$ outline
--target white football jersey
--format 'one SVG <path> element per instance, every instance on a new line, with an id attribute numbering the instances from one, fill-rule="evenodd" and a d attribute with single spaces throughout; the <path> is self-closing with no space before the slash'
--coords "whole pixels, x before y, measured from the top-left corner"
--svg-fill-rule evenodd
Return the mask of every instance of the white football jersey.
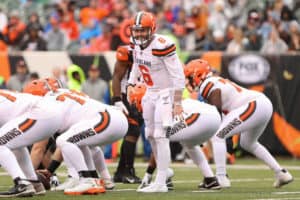
<path id="1" fill-rule="evenodd" d="M 182 101 L 182 105 L 184 112 L 185 113 L 189 115 L 190 114 L 194 113 L 198 113 L 202 115 L 214 113 L 219 112 L 216 109 L 216 107 L 206 103 L 198 101 L 198 100 L 191 99 L 187 98 Z"/>
<path id="2" fill-rule="evenodd" d="M 58 109 L 60 112 L 64 121 L 61 128 L 60 128 L 59 132 L 63 132 L 70 128 L 70 127 L 76 123 L 80 122 L 81 120 L 85 120 L 89 118 L 89 116 L 94 116 L 95 111 L 96 112 L 103 112 L 107 109 L 113 109 L 113 107 L 102 103 L 92 99 L 83 93 L 69 90 L 67 89 L 59 89 L 58 92 L 54 93 L 50 92 L 46 95 L 48 99 L 52 99 L 51 100 L 56 102 L 55 109 Z"/>
<path id="3" fill-rule="evenodd" d="M 27 111 L 28 111 L 38 103 L 42 98 L 43 97 L 35 96 L 30 94 L 14 92 L 7 90 L 0 90 L 0 126 L 1 126 L 10 120 L 25 113 Z"/>
<path id="4" fill-rule="evenodd" d="M 165 36 L 157 34 L 154 34 L 154 37 L 151 43 L 144 49 L 137 45 L 134 45 L 133 50 L 133 67 L 128 82 L 131 84 L 135 84 L 139 75 L 141 75 L 144 81 L 149 89 L 164 89 L 168 88 L 179 89 L 183 89 L 185 80 L 184 76 L 183 67 L 176 53 L 176 46 L 170 39 Z"/>
<path id="5" fill-rule="evenodd" d="M 261 93 L 244 88 L 234 83 L 227 79 L 225 79 L 221 77 L 216 76 L 212 76 L 207 78 L 206 78 L 200 86 L 199 91 L 201 95 L 204 99 L 207 99 L 213 90 L 217 89 L 221 89 L 222 112 L 226 113 L 243 105 L 246 103 L 251 101 L 262 95 Z"/>

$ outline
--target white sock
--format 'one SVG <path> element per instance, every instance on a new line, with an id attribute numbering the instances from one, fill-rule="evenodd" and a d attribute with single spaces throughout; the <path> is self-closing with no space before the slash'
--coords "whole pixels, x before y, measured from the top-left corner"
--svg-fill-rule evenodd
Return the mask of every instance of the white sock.
<path id="1" fill-rule="evenodd" d="M 89 147 L 87 146 L 84 146 L 80 147 L 80 148 L 83 154 L 85 161 L 86 164 L 88 168 L 88 170 L 93 171 L 97 170 L 96 169 L 93 158 L 93 156 Z"/>
<path id="2" fill-rule="evenodd" d="M 34 180 L 38 180 L 37 176 L 34 169 L 30 156 L 29 152 L 27 147 L 22 147 L 24 148 L 20 148 L 13 151 L 16 157 L 19 164 L 19 165 L 27 178 L 27 179 Z"/>
<path id="3" fill-rule="evenodd" d="M 71 168 L 67 167 L 68 175 L 72 177 L 73 178 L 79 179 L 79 175 L 78 172 L 74 169 L 76 168 L 70 167 Z"/>
<path id="4" fill-rule="evenodd" d="M 87 165 L 86 165 L 84 157 L 82 152 L 78 146 L 72 143 L 68 142 L 65 142 L 59 146 L 62 152 L 63 157 L 67 166 L 70 168 L 74 167 L 77 172 L 82 171 L 87 171 L 88 169 Z"/>
<path id="5" fill-rule="evenodd" d="M 106 165 L 104 156 L 103 152 L 100 147 L 95 147 L 91 148 L 92 153 L 94 162 L 97 170 L 100 174 L 101 178 L 106 179 L 111 179 L 111 176 L 108 170 L 107 165 Z"/>
<path id="6" fill-rule="evenodd" d="M 167 174 L 167 170 L 170 164 L 171 159 L 170 156 L 170 152 L 169 139 L 165 138 L 157 138 L 155 139 L 157 150 L 157 173 L 155 181 L 155 183 L 162 185 L 164 185 L 166 184 Z"/>
<path id="7" fill-rule="evenodd" d="M 204 177 L 214 177 L 214 175 L 212 169 L 211 169 L 205 156 L 200 147 L 200 146 L 196 145 L 198 146 L 194 146 L 190 147 L 186 146 L 186 150 L 188 154 L 193 161 L 201 171 Z"/>
<path id="8" fill-rule="evenodd" d="M 1 145 L 0 148 L 0 164 L 9 174 L 13 179 L 19 177 L 22 179 L 26 179 L 26 177 L 24 173 L 18 163 L 14 153 L 7 147 L 3 145 Z"/>
<path id="9" fill-rule="evenodd" d="M 275 173 L 280 171 L 282 169 L 279 164 L 274 158 L 267 150 L 265 147 L 260 144 L 261 143 L 256 142 L 255 144 L 251 145 L 251 149 L 249 148 L 248 148 L 244 150 L 248 151 L 254 155 L 261 160 L 271 168 Z M 243 146 L 242 148 L 244 148 Z"/>
<path id="10" fill-rule="evenodd" d="M 215 160 L 216 168 L 216 175 L 219 176 L 224 176 L 227 174 L 226 169 L 226 158 L 227 150 L 225 140 L 217 137 L 218 136 L 213 136 L 211 140 L 213 148 L 214 162 Z"/>

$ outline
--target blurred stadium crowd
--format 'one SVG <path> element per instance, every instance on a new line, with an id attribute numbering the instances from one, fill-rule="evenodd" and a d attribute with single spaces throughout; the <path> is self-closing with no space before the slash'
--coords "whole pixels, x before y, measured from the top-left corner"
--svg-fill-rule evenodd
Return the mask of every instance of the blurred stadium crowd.
<path id="1" fill-rule="evenodd" d="M 299 24 L 300 14 L 300 1 L 296 0 L 75 0 L 0 0 L 0 50 L 11 52 L 20 51 L 67 51 L 73 53 L 88 54 L 112 50 L 116 50 L 117 46 L 123 43 L 121 37 L 127 32 L 122 29 L 123 20 L 131 17 L 138 11 L 143 10 L 155 13 L 158 25 L 157 32 L 168 34 L 177 39 L 180 49 L 186 51 L 203 51 L 212 50 L 225 51 L 229 53 L 238 53 L 244 51 L 259 51 L 263 53 L 282 53 L 288 51 L 300 51 L 300 28 Z"/>

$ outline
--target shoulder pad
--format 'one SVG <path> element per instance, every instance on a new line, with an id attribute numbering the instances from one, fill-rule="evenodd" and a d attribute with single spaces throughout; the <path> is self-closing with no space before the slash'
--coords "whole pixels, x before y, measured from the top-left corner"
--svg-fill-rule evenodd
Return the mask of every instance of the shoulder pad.
<path id="1" fill-rule="evenodd" d="M 125 61 L 130 61 L 132 60 L 131 55 L 132 57 L 132 52 L 130 51 L 128 46 L 119 46 L 117 49 L 116 54 L 116 58 L 118 61 L 127 62 Z"/>
<path id="2" fill-rule="evenodd" d="M 176 53 L 176 47 L 174 43 L 168 37 L 161 35 L 155 35 L 154 42 L 153 40 L 154 44 L 152 50 L 152 55 L 160 57 L 166 56 L 170 56 Z"/>

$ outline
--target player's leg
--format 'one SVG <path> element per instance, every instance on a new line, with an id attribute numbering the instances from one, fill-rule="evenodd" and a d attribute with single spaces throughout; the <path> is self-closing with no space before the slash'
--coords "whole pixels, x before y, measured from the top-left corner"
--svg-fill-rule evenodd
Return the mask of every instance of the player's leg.
<path id="1" fill-rule="evenodd" d="M 71 188 L 67 188 L 64 190 L 64 194 L 71 195 L 94 194 L 102 192 L 96 181 L 93 176 L 93 171 L 89 170 L 83 153 L 80 148 L 76 143 L 70 142 L 69 138 L 71 138 L 75 135 L 78 134 L 77 130 L 81 130 L 80 128 L 81 123 L 80 125 L 73 126 L 66 132 L 57 138 L 57 144 L 60 149 L 61 149 L 64 160 L 68 168 L 73 168 L 78 172 L 80 179 L 79 183 L 75 186 Z"/>
<path id="2" fill-rule="evenodd" d="M 94 162 L 92 153 L 89 147 L 90 146 L 85 145 L 84 146 L 80 146 L 80 148 L 82 152 L 89 171 L 90 171 L 93 178 L 99 178 L 98 174 L 96 170 L 95 164 Z"/>
<path id="3" fill-rule="evenodd" d="M 157 168 L 157 172 L 154 183 L 149 186 L 138 191 L 140 192 L 167 192 L 168 190 L 166 183 L 167 177 L 167 173 L 171 160 L 169 140 L 166 136 L 166 132 L 164 128 L 171 126 L 172 122 L 172 106 L 170 97 L 167 92 L 160 95 L 159 99 L 155 103 L 155 108 L 150 112 L 154 113 L 154 125 L 153 140 L 148 137 L 154 154 L 155 156 Z M 144 119 L 147 127 L 147 122 L 145 116 Z M 145 108 L 143 103 L 143 110 Z M 145 109 L 144 111 L 143 116 L 145 113 Z"/>
<path id="4" fill-rule="evenodd" d="M 19 165 L 14 153 L 7 147 L 5 145 L 1 145 L 0 148 L 0 165 L 7 171 L 14 181 L 15 184 L 16 185 L 7 192 L 4 192 L 0 193 L 0 197 L 4 197 L 23 196 L 32 196 L 35 192 L 35 190 L 33 186 L 30 181 L 27 180 L 27 178 Z"/>
<path id="5" fill-rule="evenodd" d="M 259 143 L 258 140 L 259 136 L 264 132 L 265 126 L 263 126 L 250 130 L 252 131 L 244 132 L 242 133 L 240 139 L 240 144 L 242 148 L 251 153 L 255 156 L 261 160 L 273 170 L 275 174 L 275 178 L 274 187 L 280 187 L 291 182 L 293 179 L 292 175 L 285 169 L 283 169 L 275 159 L 264 146 Z"/>
<path id="6" fill-rule="evenodd" d="M 204 179 L 202 183 L 200 183 L 198 187 L 201 189 L 221 189 L 221 187 L 218 182 L 216 177 L 214 175 L 212 170 L 209 165 L 207 160 L 199 145 L 186 145 L 182 144 L 185 146 L 187 153 L 189 156 L 200 170 L 202 173 L 204 177 Z"/>
<path id="7" fill-rule="evenodd" d="M 31 158 L 34 168 L 34 169 L 38 169 L 38 168 L 42 162 L 44 155 L 46 151 L 46 147 L 48 143 L 49 139 L 44 139 L 44 140 L 37 142 L 33 144 L 30 153 Z"/>
<path id="8" fill-rule="evenodd" d="M 1 143 L 7 147 L 3 149 L 3 153 L 7 154 L 10 158 L 4 157 L 6 156 L 1 156 L 1 165 L 7 170 L 15 169 L 20 177 L 14 177 L 17 174 L 12 174 L 12 175 L 15 180 L 18 179 L 26 178 L 17 161 L 14 154 L 10 149 L 16 149 L 31 145 L 33 143 L 43 139 L 50 136 L 54 133 L 57 128 L 56 126 L 51 127 L 49 124 L 49 119 L 46 118 L 37 120 L 28 118 L 29 116 L 25 115 L 17 118 L 9 122 L 2 127 L 0 131 Z M 21 184 L 17 184 L 21 181 L 15 181 L 16 185 L 12 190 L 13 193 L 27 194 L 28 193 L 32 195 L 35 191 L 32 184 L 27 181 L 28 182 L 22 180 L 21 183 L 26 185 L 20 193 L 15 189 Z M 31 167 L 32 173 L 34 173 L 32 166 Z M 57 120 L 53 120 L 54 124 Z M 26 169 L 30 170 L 30 167 Z M 29 183 L 28 186 L 27 188 L 27 183 Z M 33 164 L 30 162 L 31 165 Z"/>
<path id="9" fill-rule="evenodd" d="M 27 147 L 22 147 L 24 148 L 20 148 L 16 149 L 13 151 L 21 168 L 24 173 L 26 177 L 33 185 L 36 192 L 35 194 L 38 195 L 44 195 L 46 192 L 45 188 L 43 184 L 38 178 L 33 167 L 32 161 L 31 161 L 29 152 Z"/>
<path id="10" fill-rule="evenodd" d="M 90 147 L 95 165 L 96 169 L 100 175 L 100 176 L 104 183 L 105 189 L 110 190 L 114 189 L 115 185 L 113 181 L 112 182 L 112 178 L 105 162 L 105 158 L 102 149 L 98 146 L 94 146 L 96 147 Z"/>
<path id="11" fill-rule="evenodd" d="M 211 139 L 211 142 L 213 151 L 213 155 L 216 167 L 216 176 L 218 180 L 218 181 L 222 188 L 227 188 L 231 187 L 231 184 L 227 174 L 226 165 L 226 156 L 227 152 L 226 143 L 225 139 L 221 139 L 216 137 L 217 136 L 213 136 Z"/>
<path id="12" fill-rule="evenodd" d="M 140 119 L 141 117 L 135 107 L 129 105 L 129 104 L 125 95 L 123 97 L 123 102 L 126 106 L 129 112 L 128 120 L 128 124 L 129 124 L 128 130 L 123 140 L 121 147 L 120 153 L 120 157 L 117 169 L 114 175 L 114 181 L 116 182 L 131 183 L 139 183 L 141 182 L 140 177 L 136 176 L 134 166 L 134 161 L 136 149 L 136 144 L 140 134 Z"/>

